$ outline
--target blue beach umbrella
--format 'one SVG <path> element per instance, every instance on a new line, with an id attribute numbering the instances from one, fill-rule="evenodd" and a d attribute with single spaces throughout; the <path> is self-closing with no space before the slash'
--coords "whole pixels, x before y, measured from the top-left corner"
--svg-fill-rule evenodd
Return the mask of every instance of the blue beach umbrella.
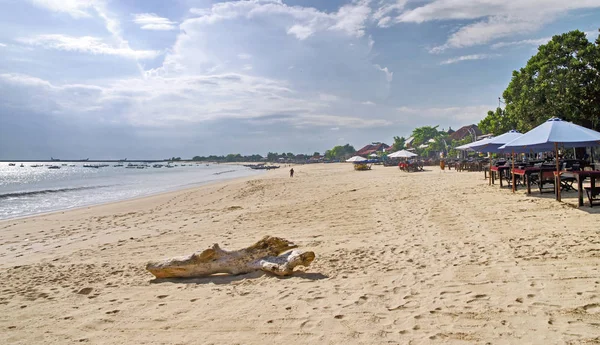
<path id="1" fill-rule="evenodd" d="M 512 130 L 503 134 L 489 139 L 485 139 L 479 142 L 473 143 L 470 148 L 476 151 L 481 152 L 485 152 L 496 153 L 501 152 L 500 147 L 522 136 L 522 134 L 514 130 Z"/>
<path id="2" fill-rule="evenodd" d="M 600 132 L 595 131 L 557 118 L 551 118 L 537 127 L 499 148 L 501 150 L 523 153 L 530 152 L 536 152 L 555 151 L 556 163 L 556 168 L 559 172 L 558 147 L 559 145 L 565 148 L 581 147 L 600 146 Z M 557 200 L 560 200 L 560 173 L 557 176 Z"/>
<path id="3" fill-rule="evenodd" d="M 599 146 L 600 144 L 600 132 L 595 131 L 557 118 L 552 118 L 537 127 L 500 147 L 501 150 L 519 152 L 519 153 L 536 152 L 554 151 L 558 145 L 565 148 Z"/>
<path id="4" fill-rule="evenodd" d="M 455 148 L 455 149 L 463 151 L 473 150 L 472 147 L 475 146 L 482 146 L 488 143 L 492 138 L 485 138 L 487 139 L 482 139 L 477 141 L 462 145 Z"/>

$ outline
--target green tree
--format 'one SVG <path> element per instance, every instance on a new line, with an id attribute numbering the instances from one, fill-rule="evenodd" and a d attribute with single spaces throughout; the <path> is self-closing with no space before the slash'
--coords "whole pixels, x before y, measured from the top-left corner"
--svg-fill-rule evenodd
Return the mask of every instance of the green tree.
<path id="1" fill-rule="evenodd" d="M 413 140 L 412 145 L 413 147 L 417 147 L 425 143 L 429 140 L 435 138 L 439 135 L 438 127 L 437 125 L 433 127 L 431 126 L 426 126 L 415 128 L 412 133 Z"/>
<path id="2" fill-rule="evenodd" d="M 594 42 L 589 41 L 583 32 L 577 30 L 555 36 L 546 44 L 539 46 L 537 54 L 530 58 L 525 67 L 513 72 L 511 81 L 503 94 L 506 105 L 505 111 L 488 112 L 488 116 L 479 124 L 487 131 L 498 134 L 514 128 L 524 133 L 551 117 L 558 117 L 589 128 L 600 130 L 600 37 Z"/>
<path id="3" fill-rule="evenodd" d="M 347 158 L 353 155 L 356 151 L 353 146 L 347 144 L 343 146 L 336 146 L 330 150 L 326 151 L 325 155 L 326 159 L 331 160 L 335 160 Z"/>
<path id="4" fill-rule="evenodd" d="M 393 150 L 396 151 L 400 150 L 405 149 L 405 144 L 406 140 L 404 137 L 400 137 L 394 136 L 393 139 L 394 139 L 394 143 L 392 145 Z"/>
<path id="5" fill-rule="evenodd" d="M 495 112 L 490 110 L 485 118 L 481 120 L 478 126 L 483 133 L 490 133 L 496 135 L 502 134 L 510 130 L 517 128 L 517 122 L 511 117 L 507 114 L 506 110 L 498 107 Z"/>
<path id="6" fill-rule="evenodd" d="M 276 161 L 278 159 L 279 155 L 275 152 L 269 152 L 267 155 L 267 160 L 271 162 Z"/>

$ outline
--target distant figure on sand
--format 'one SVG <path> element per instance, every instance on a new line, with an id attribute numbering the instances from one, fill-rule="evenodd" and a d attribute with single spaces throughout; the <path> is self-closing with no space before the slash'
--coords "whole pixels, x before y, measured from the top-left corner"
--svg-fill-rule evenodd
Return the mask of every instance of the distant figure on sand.
<path id="1" fill-rule="evenodd" d="M 292 167 L 290 170 L 290 177 L 293 177 L 294 173 L 294 169 Z"/>

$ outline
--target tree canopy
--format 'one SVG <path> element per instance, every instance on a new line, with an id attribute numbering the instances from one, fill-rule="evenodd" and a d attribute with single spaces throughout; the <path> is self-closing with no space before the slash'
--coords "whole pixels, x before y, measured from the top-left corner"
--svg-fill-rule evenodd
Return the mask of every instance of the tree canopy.
<path id="1" fill-rule="evenodd" d="M 352 145 L 348 144 L 347 144 L 343 146 L 336 146 L 330 150 L 325 151 L 325 158 L 329 160 L 336 160 L 345 158 L 349 157 L 355 153 L 356 151 Z"/>
<path id="2" fill-rule="evenodd" d="M 437 128 L 440 127 L 437 125 L 435 126 L 426 126 L 415 128 L 412 133 L 412 137 L 415 139 L 411 142 L 413 147 L 417 147 L 427 142 L 428 140 L 436 138 L 440 133 Z"/>
<path id="3" fill-rule="evenodd" d="M 486 132 L 500 134 L 514 128 L 524 133 L 552 117 L 558 117 L 600 131 L 600 37 L 591 43 L 583 32 L 577 30 L 555 36 L 546 44 L 540 46 L 536 55 L 530 58 L 525 67 L 513 72 L 511 81 L 503 94 L 506 106 L 504 110 L 489 111 L 487 116 L 480 122 L 479 127 Z"/>
<path id="4" fill-rule="evenodd" d="M 400 137 L 394 136 L 393 139 L 394 139 L 394 143 L 392 145 L 393 151 L 398 151 L 406 148 L 405 147 L 406 140 L 404 137 Z"/>

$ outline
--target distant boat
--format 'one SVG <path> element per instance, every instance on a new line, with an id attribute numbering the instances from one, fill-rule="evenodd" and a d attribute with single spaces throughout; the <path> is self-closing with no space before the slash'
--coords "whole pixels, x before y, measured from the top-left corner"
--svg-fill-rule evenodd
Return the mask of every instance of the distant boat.
<path id="1" fill-rule="evenodd" d="M 7 165 L 11 166 L 15 166 L 17 164 L 14 163 L 10 163 Z"/>
<path id="2" fill-rule="evenodd" d="M 142 166 L 136 166 L 137 169 L 143 169 L 146 167 Z"/>
<path id="3" fill-rule="evenodd" d="M 122 167 L 125 165 L 121 164 L 115 164 L 117 165 L 113 165 L 113 167 Z"/>
<path id="4" fill-rule="evenodd" d="M 30 166 L 34 168 L 41 167 L 44 165 L 35 164 Z"/>
<path id="5" fill-rule="evenodd" d="M 100 166 L 98 165 L 84 164 L 83 167 L 86 168 L 100 168 Z"/>
<path id="6" fill-rule="evenodd" d="M 69 167 L 74 167 L 77 165 L 73 164 L 70 164 Z"/>
<path id="7" fill-rule="evenodd" d="M 57 165 L 53 165 L 49 167 L 47 168 L 49 169 L 61 169 L 61 167 Z"/>
<path id="8" fill-rule="evenodd" d="M 62 166 L 67 166 L 66 162 L 65 164 L 62 164 Z"/>
<path id="9" fill-rule="evenodd" d="M 151 167 L 156 168 L 161 168 L 164 166 L 161 164 L 155 164 Z"/>
<path id="10" fill-rule="evenodd" d="M 20 167 L 25 167 L 24 164 L 21 163 Z"/>

